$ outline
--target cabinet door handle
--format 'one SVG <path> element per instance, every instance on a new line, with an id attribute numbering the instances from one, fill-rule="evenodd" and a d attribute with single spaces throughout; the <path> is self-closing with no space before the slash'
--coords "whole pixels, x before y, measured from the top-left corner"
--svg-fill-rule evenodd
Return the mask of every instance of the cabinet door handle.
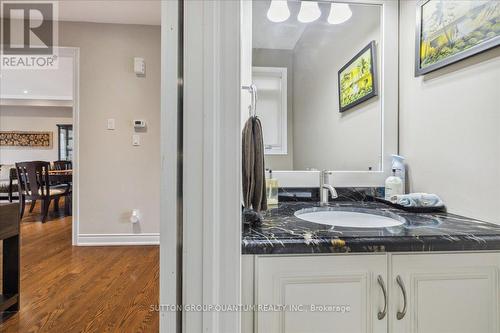
<path id="1" fill-rule="evenodd" d="M 385 285 L 383 279 L 381 275 L 378 275 L 378 280 L 377 278 L 378 283 L 382 290 L 384 299 L 384 306 L 383 310 L 378 312 L 378 319 L 381 320 L 386 316 L 387 310 L 387 295 Z"/>
<path id="2" fill-rule="evenodd" d="M 405 286 L 401 277 L 401 276 L 398 275 L 396 278 L 396 281 L 402 291 L 404 304 L 403 305 L 403 310 L 397 312 L 397 319 L 400 320 L 404 318 L 406 314 L 407 310 L 407 297 L 406 293 Z"/>

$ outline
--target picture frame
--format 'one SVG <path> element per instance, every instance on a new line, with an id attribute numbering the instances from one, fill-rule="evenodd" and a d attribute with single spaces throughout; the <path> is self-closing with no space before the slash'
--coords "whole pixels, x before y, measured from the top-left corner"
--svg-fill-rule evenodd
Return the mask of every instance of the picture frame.
<path id="1" fill-rule="evenodd" d="M 377 62 L 376 42 L 373 40 L 360 51 L 347 63 L 338 71 L 339 112 L 344 112 L 378 95 Z"/>
<path id="2" fill-rule="evenodd" d="M 415 53 L 415 77 L 424 75 L 500 45 L 500 4 L 498 0 L 474 1 L 446 0 L 421 0 L 417 3 L 416 14 Z"/>
<path id="3" fill-rule="evenodd" d="M 49 131 L 0 131 L 0 147 L 18 147 L 25 148 L 48 149 L 52 149 L 53 145 L 53 133 Z"/>

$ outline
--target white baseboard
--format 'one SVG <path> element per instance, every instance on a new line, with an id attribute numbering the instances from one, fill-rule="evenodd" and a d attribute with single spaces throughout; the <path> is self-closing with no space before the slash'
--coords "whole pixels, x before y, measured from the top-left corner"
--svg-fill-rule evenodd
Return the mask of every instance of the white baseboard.
<path id="1" fill-rule="evenodd" d="M 145 233 L 141 234 L 78 234 L 77 246 L 112 246 L 135 245 L 160 245 L 160 238 L 159 233 Z"/>

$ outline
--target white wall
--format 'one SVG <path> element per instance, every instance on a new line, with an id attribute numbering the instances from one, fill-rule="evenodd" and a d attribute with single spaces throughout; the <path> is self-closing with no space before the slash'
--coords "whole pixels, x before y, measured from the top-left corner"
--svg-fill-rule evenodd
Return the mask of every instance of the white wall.
<path id="1" fill-rule="evenodd" d="M 154 233 L 159 233 L 160 189 L 159 184 L 160 164 L 160 26 L 155 26 L 61 22 L 59 29 L 59 42 L 61 46 L 80 47 L 80 115 L 79 152 L 80 203 L 80 234 L 102 235 Z M 138 133 L 141 137 L 142 145 L 138 147 L 132 146 L 133 119 L 144 119 L 148 126 L 145 132 Z M 146 60 L 146 77 L 138 78 L 133 72 L 133 59 L 136 55 L 142 57 Z M 141 209 L 142 222 L 134 227 L 128 220 L 133 208 Z M 116 130 L 112 131 L 106 129 L 107 118 L 114 118 L 116 122 Z"/>
<path id="2" fill-rule="evenodd" d="M 336 170 L 355 170 L 368 171 L 369 167 L 378 171 L 381 151 L 381 104 L 378 96 L 344 113 L 339 113 L 338 98 L 338 71 L 372 40 L 376 41 L 379 55 L 382 48 L 380 38 L 380 8 L 376 6 L 358 6 L 354 14 L 362 11 L 362 16 L 353 15 L 352 19 L 341 25 L 326 28 L 320 25 L 307 27 L 294 50 L 294 75 L 293 122 L 294 148 L 293 165 L 295 170 L 303 170 L 310 168 Z M 378 68 L 380 68 L 380 56 L 378 56 Z M 380 86 L 380 76 L 378 82 Z"/>
<path id="3" fill-rule="evenodd" d="M 486 220 L 500 224 L 500 47 L 422 77 L 414 77 L 414 50 L 416 1 L 400 1 L 400 16 L 400 153 L 407 158 L 409 165 L 409 176 L 411 191 L 418 192 L 423 191 L 436 193 L 441 196 L 447 205 L 450 212 Z"/>
<path id="4" fill-rule="evenodd" d="M 20 131 L 48 131 L 53 133 L 53 143 L 52 148 L 45 149 L 24 147 L 0 147 L 0 164 L 13 164 L 17 162 L 38 160 L 47 161 L 54 161 L 58 159 L 58 131 L 57 124 L 72 124 L 72 108 L 64 107 L 45 107 L 23 106 L 10 106 L 0 105 L 0 131 L 9 131 L 13 130 Z"/>

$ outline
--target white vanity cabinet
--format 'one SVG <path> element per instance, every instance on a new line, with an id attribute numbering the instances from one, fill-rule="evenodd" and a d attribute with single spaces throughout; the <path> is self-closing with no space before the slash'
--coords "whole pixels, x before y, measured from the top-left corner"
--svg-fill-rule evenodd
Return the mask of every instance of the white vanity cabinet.
<path id="1" fill-rule="evenodd" d="M 375 255 L 333 256 L 279 257 L 257 257 L 255 264 L 256 273 L 255 294 L 255 304 L 266 305 L 303 305 L 304 308 L 287 309 L 290 311 L 258 311 L 255 315 L 255 332 L 261 333 L 282 332 L 290 333 L 319 332 L 373 332 L 378 333 L 387 332 L 387 321 L 383 319 L 378 320 L 378 314 L 383 315 L 385 302 L 382 288 L 379 283 L 387 285 L 387 268 L 385 255 Z M 339 306 L 338 311 L 308 311 L 308 305 Z"/>
<path id="2" fill-rule="evenodd" d="M 500 298 L 498 277 L 500 266 L 500 253 L 458 253 L 456 254 L 426 254 L 392 255 L 391 284 L 390 290 L 389 315 L 390 332 L 433 333 L 499 333 L 499 302 Z M 404 306 L 403 287 L 405 290 L 407 306 L 406 313 L 401 319 L 397 319 L 397 311 L 402 312 Z M 400 276 L 401 287 L 396 280 Z"/>
<path id="3" fill-rule="evenodd" d="M 243 303 L 263 306 L 274 305 L 328 305 L 349 306 L 349 312 L 312 312 L 296 307 L 287 311 L 273 311 L 269 308 L 259 309 L 252 314 L 243 314 L 243 333 L 321 333 L 326 332 L 373 333 L 499 333 L 500 293 L 499 289 L 500 253 L 469 253 L 373 254 L 262 256 L 249 256 L 244 260 Z M 382 284 L 386 288 L 387 296 L 385 300 Z M 253 284 L 247 280 L 254 276 Z M 384 307 L 387 298 L 386 313 Z"/>

